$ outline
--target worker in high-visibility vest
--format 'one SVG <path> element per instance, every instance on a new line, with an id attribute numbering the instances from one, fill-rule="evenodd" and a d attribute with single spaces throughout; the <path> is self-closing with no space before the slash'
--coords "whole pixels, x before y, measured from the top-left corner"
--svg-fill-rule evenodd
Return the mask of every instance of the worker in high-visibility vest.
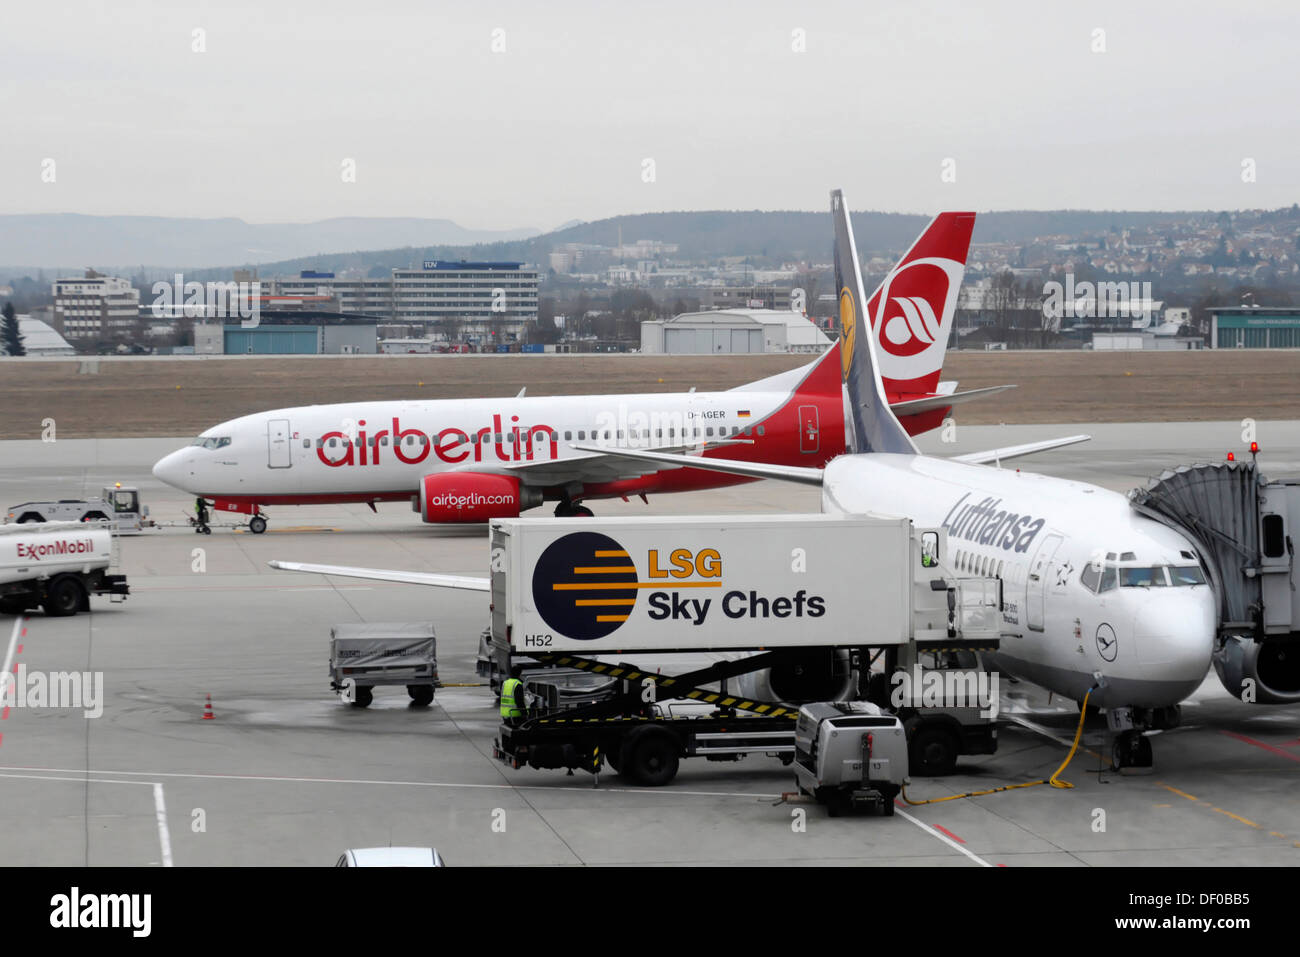
<path id="1" fill-rule="evenodd" d="M 518 677 L 512 677 L 503 682 L 500 699 L 500 715 L 503 720 L 511 721 L 523 718 L 527 710 L 526 695 L 523 682 Z"/>

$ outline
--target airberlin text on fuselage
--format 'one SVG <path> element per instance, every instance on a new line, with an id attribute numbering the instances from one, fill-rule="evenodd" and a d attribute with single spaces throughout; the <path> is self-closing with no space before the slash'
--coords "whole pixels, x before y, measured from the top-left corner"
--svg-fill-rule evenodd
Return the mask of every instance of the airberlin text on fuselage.
<path id="1" fill-rule="evenodd" d="M 316 445 L 316 454 L 322 463 L 331 467 L 380 465 L 382 451 L 389 448 L 396 462 L 408 465 L 421 464 L 432 453 L 443 462 L 454 463 L 465 462 L 472 455 L 475 462 L 481 462 L 488 446 L 493 449 L 497 460 L 504 462 L 531 461 L 546 454 L 552 460 L 558 458 L 558 443 L 554 429 L 546 425 L 518 426 L 518 416 L 511 416 L 510 428 L 503 428 L 502 415 L 493 415 L 493 425 L 484 427 L 472 433 L 456 428 L 446 428 L 432 435 L 415 428 L 402 430 L 398 416 L 393 417 L 391 429 L 382 429 L 367 436 L 365 420 L 358 420 L 355 443 L 342 431 L 326 432 Z M 328 444 L 331 439 L 341 440 L 342 450 L 338 457 L 331 457 L 333 451 Z M 534 436 L 542 436 L 534 449 Z"/>
<path id="2" fill-rule="evenodd" d="M 1029 515 L 1022 515 L 999 507 L 1003 500 L 987 496 L 977 505 L 962 505 L 971 493 L 967 493 L 955 504 L 941 524 L 948 532 L 950 538 L 956 538 L 1022 553 L 1028 550 L 1034 539 L 1045 523 L 1043 519 L 1036 519 Z"/>

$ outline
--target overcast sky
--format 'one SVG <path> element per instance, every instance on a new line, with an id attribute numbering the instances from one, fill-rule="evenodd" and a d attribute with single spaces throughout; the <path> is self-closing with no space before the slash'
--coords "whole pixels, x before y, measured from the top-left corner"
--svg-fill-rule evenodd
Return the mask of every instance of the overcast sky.
<path id="1" fill-rule="evenodd" d="M 553 227 L 567 220 L 673 209 L 825 209 L 829 189 L 842 186 L 853 208 L 913 212 L 1033 208 L 1154 209 L 1273 207 L 1300 200 L 1298 12 L 1294 3 L 972 3 L 574 2 L 195 2 L 7 4 L 0 42 L 0 213 L 64 212 L 241 218 L 253 222 L 304 221 L 347 215 L 439 217 L 473 228 Z M 344 182 L 344 160 L 355 160 L 355 182 Z M 1254 160 L 1254 182 L 1242 182 L 1245 160 Z"/>

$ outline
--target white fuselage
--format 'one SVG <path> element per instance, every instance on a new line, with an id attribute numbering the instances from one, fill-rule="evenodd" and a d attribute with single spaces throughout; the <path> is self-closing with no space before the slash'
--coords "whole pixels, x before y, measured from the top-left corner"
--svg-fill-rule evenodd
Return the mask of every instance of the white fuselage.
<path id="1" fill-rule="evenodd" d="M 1079 701 L 1100 675 L 1105 682 L 1089 699 L 1097 707 L 1167 707 L 1182 701 L 1198 687 L 1208 670 L 1215 632 L 1215 600 L 1209 584 L 1173 584 L 1200 577 L 1193 544 L 1177 532 L 1133 512 L 1125 496 L 1085 483 L 916 455 L 872 454 L 841 456 L 826 466 L 822 507 L 827 512 L 899 514 L 912 519 L 918 526 L 947 528 L 947 550 L 939 563 L 951 575 L 992 575 L 1003 579 L 1004 610 L 1000 647 L 992 662 L 1002 670 Z M 1144 579 L 1153 567 L 1161 571 L 1163 586 L 1119 584 Z"/>
<path id="2" fill-rule="evenodd" d="M 361 402 L 280 409 L 237 418 L 208 429 L 192 444 L 165 457 L 153 468 L 157 478 L 193 494 L 216 498 L 250 498 L 265 504 L 400 498 L 415 493 L 423 476 L 448 470 L 516 474 L 528 482 L 530 465 L 578 463 L 594 454 L 570 448 L 570 443 L 605 444 L 616 447 L 646 448 L 702 445 L 732 437 L 761 445 L 768 430 L 763 421 L 791 400 L 791 392 L 740 390 L 725 392 Z M 564 469 L 552 467 L 535 484 L 563 484 Z M 842 422 L 834 423 L 842 434 L 825 436 L 829 455 L 843 449 Z M 575 468 L 572 481 L 592 481 L 582 468 Z M 806 442 L 801 451 L 815 456 L 817 446 Z"/>

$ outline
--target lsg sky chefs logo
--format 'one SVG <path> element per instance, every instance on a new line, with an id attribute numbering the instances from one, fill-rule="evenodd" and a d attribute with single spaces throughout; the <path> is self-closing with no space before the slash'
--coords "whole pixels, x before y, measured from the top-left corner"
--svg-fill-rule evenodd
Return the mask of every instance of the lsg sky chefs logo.
<path id="1" fill-rule="evenodd" d="M 826 614 L 825 598 L 800 589 L 791 596 L 765 596 L 752 589 L 724 589 L 724 558 L 716 548 L 647 549 L 643 580 L 628 550 L 611 537 L 591 531 L 563 535 L 544 550 L 533 571 L 533 601 L 540 616 L 553 631 L 573 640 L 597 640 L 613 633 L 632 616 L 644 590 L 648 617 L 653 621 L 683 621 L 702 626 L 715 609 L 728 619 L 816 618 Z M 524 635 L 524 647 L 549 646 L 552 635 Z"/>
<path id="2" fill-rule="evenodd" d="M 152 287 L 153 294 L 152 313 L 155 318 L 240 318 L 242 328 L 256 328 L 260 323 L 260 305 L 261 295 L 259 282 L 211 282 L 185 281 L 180 273 L 174 275 L 174 282 L 164 281 L 155 282 Z"/>

